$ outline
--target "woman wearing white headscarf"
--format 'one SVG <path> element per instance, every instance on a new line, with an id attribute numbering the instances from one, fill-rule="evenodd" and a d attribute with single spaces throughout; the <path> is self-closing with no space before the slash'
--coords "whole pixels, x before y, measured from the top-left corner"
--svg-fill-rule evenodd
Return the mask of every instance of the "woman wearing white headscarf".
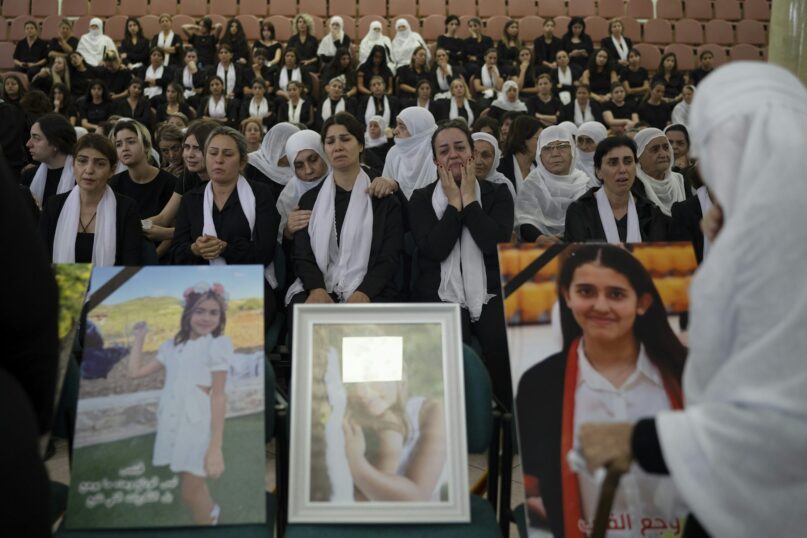
<path id="1" fill-rule="evenodd" d="M 807 245 L 796 231 L 807 227 L 804 174 L 807 162 L 802 142 L 807 138 L 807 91 L 798 79 L 780 67 L 760 62 L 734 62 L 719 68 L 699 85 L 689 122 L 694 142 L 700 149 L 702 177 L 722 209 L 722 227 L 691 285 L 689 353 L 683 377 L 685 410 L 664 412 L 636 424 L 584 425 L 579 437 L 590 468 L 611 464 L 624 469 L 634 458 L 645 471 L 670 474 L 679 492 L 693 512 L 685 532 L 696 529 L 717 537 L 802 536 L 807 524 L 807 468 L 803 465 L 807 434 L 807 370 L 803 359 L 807 343 L 807 293 L 801 268 L 807 257 Z"/>
<path id="2" fill-rule="evenodd" d="M 427 59 L 427 65 L 430 60 L 430 53 L 427 45 L 419 33 L 412 31 L 409 22 L 402 18 L 397 20 L 395 24 L 396 34 L 391 44 L 391 59 L 397 68 L 410 64 L 413 52 L 419 47 L 423 47 L 426 51 Z"/>
<path id="3" fill-rule="evenodd" d="M 670 216 L 673 203 L 683 201 L 688 197 L 683 175 L 672 171 L 673 163 L 673 151 L 668 139 L 662 131 L 656 128 L 646 128 L 635 135 L 638 158 L 637 176 L 644 188 L 644 194 L 649 200 L 657 205 L 665 215 Z"/>
<path id="4" fill-rule="evenodd" d="M 600 185 L 575 167 L 577 151 L 571 136 L 563 127 L 552 126 L 543 130 L 539 136 L 536 159 L 537 165 L 527 177 L 518 192 L 515 215 L 516 224 L 523 241 L 558 242 L 563 235 L 565 226 L 566 211 L 570 204 L 591 188 Z"/>
<path id="5" fill-rule="evenodd" d="M 297 206 L 300 199 L 304 194 L 321 183 L 330 170 L 321 142 L 320 134 L 311 130 L 305 130 L 292 134 L 285 143 L 286 157 L 293 172 L 293 176 L 281 193 L 277 201 L 277 208 L 280 215 L 280 222 L 278 240 L 291 240 L 296 232 L 307 226 L 310 218 L 310 212 L 301 210 Z"/>
<path id="6" fill-rule="evenodd" d="M 117 51 L 115 44 L 111 38 L 103 34 L 103 21 L 98 17 L 91 19 L 89 26 L 89 31 L 81 37 L 76 51 L 82 55 L 86 63 L 91 66 L 98 66 L 102 64 L 104 55 L 106 51 Z"/>
<path id="7" fill-rule="evenodd" d="M 333 16 L 329 21 L 329 32 L 320 42 L 317 51 L 320 61 L 320 65 L 325 66 L 329 64 L 335 57 L 338 49 L 344 48 L 349 50 L 351 43 L 351 37 L 344 32 L 344 22 L 341 16 Z"/>
<path id="8" fill-rule="evenodd" d="M 397 181 L 404 195 L 409 199 L 414 191 L 436 180 L 437 172 L 433 161 L 424 157 L 430 151 L 431 137 L 436 128 L 436 123 L 434 117 L 428 110 L 417 107 L 410 107 L 401 111 L 397 118 L 397 126 L 394 131 L 395 137 L 395 144 L 388 152 L 382 175 Z"/>
<path id="9" fill-rule="evenodd" d="M 300 131 L 299 127 L 287 122 L 275 124 L 264 136 L 261 146 L 259 150 L 248 154 L 248 164 L 244 171 L 244 175 L 247 179 L 260 182 L 269 185 L 274 199 L 278 200 L 280 193 L 293 177 L 294 172 L 287 160 L 285 144 L 292 135 Z"/>
<path id="10" fill-rule="evenodd" d="M 501 90 L 498 94 L 497 98 L 492 102 L 488 115 L 497 119 L 501 117 L 504 113 L 512 111 L 526 113 L 527 111 L 527 106 L 519 97 L 519 91 L 517 82 L 508 79 L 503 85 Z"/>
<path id="11" fill-rule="evenodd" d="M 594 154 L 598 144 L 607 137 L 607 131 L 604 125 L 598 122 L 585 122 L 579 128 L 576 135 L 577 155 L 576 167 L 584 172 L 593 180 L 597 180 L 594 170 Z"/>
<path id="12" fill-rule="evenodd" d="M 377 21 L 370 22 L 368 33 L 361 41 L 359 51 L 359 65 L 364 64 L 369 58 L 372 50 L 376 45 L 381 46 L 385 49 L 387 58 L 391 58 L 391 54 L 392 44 L 389 38 L 382 33 L 383 28 L 381 22 Z M 390 61 L 389 66 L 394 74 L 395 68 L 394 63 Z"/>
<path id="13" fill-rule="evenodd" d="M 388 153 L 392 146 L 392 143 L 388 137 L 387 133 L 388 125 L 382 116 L 371 116 L 365 131 L 363 159 L 364 164 L 379 172 L 384 169 L 384 164 Z"/>
<path id="14" fill-rule="evenodd" d="M 498 169 L 502 154 L 495 137 L 487 133 L 481 132 L 472 133 L 472 138 L 474 142 L 474 159 L 475 171 L 477 179 L 481 181 L 483 180 L 498 184 L 505 184 L 514 200 L 517 196 L 512 182 L 502 173 L 498 171 Z"/>

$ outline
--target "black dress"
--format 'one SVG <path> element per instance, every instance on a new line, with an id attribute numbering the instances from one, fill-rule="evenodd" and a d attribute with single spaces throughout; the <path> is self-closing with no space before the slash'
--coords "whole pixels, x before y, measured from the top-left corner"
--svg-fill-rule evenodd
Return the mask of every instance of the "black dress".
<path id="1" fill-rule="evenodd" d="M 149 63 L 149 56 L 150 44 L 148 40 L 139 38 L 135 44 L 129 39 L 123 39 L 119 48 L 119 53 L 127 55 L 123 62 L 126 65 L 137 64 L 141 64 L 145 65 Z"/>
<path id="2" fill-rule="evenodd" d="M 365 277 L 356 290 L 368 296 L 371 302 L 392 302 L 398 300 L 399 291 L 395 281 L 399 270 L 401 252 L 403 247 L 403 218 L 400 203 L 396 196 L 381 198 L 372 198 L 373 225 L 370 254 Z M 295 303 L 304 300 L 312 289 L 325 288 L 324 276 L 317 265 L 307 227 L 294 234 L 294 262 L 295 272 L 300 279 L 306 291 L 298 294 L 291 300 Z M 352 191 L 343 190 L 337 185 L 335 189 L 335 225 L 339 242 Z M 301 210 L 312 210 L 323 183 L 303 195 L 298 204 Z"/>
<path id="3" fill-rule="evenodd" d="M 441 265 L 449 256 L 464 230 L 468 230 L 482 253 L 485 267 L 487 293 L 495 296 L 484 305 L 479 319 L 472 323 L 467 309 L 462 309 L 464 340 L 469 343 L 472 335 L 476 335 L 482 347 L 483 357 L 491 373 L 495 393 L 509 409 L 512 399 L 511 380 L 506 348 L 506 330 L 502 314 L 501 283 L 498 267 L 498 243 L 510 241 L 514 220 L 514 200 L 506 185 L 479 181 L 481 203 L 475 202 L 459 210 L 448 204 L 442 218 L 438 219 L 432 205 L 432 196 L 439 182 L 435 181 L 429 185 L 414 191 L 408 205 L 409 219 L 417 249 L 418 275 L 412 291 L 413 300 L 424 302 L 442 302 L 438 292 L 441 281 Z"/>
<path id="4" fill-rule="evenodd" d="M 489 49 L 494 48 L 494 43 L 492 38 L 488 36 L 482 36 L 480 40 L 470 37 L 466 38 L 463 43 L 464 47 L 464 61 L 466 68 L 469 72 L 479 68 L 484 62 L 484 54 Z"/>
<path id="5" fill-rule="evenodd" d="M 444 34 L 437 37 L 437 49 L 443 48 L 447 51 L 449 58 L 449 65 L 456 66 L 462 65 L 465 60 L 464 45 L 462 38 L 445 36 Z"/>
<path id="6" fill-rule="evenodd" d="M 301 62 L 316 58 L 319 42 L 313 35 L 307 35 L 305 42 L 301 41 L 299 34 L 295 33 L 289 40 L 286 45 L 287 51 L 289 48 L 297 50 L 298 60 Z M 314 68 L 311 70 L 316 71 L 316 63 L 306 67 Z"/>
<path id="7" fill-rule="evenodd" d="M 683 73 L 675 71 L 677 72 L 672 73 L 669 80 L 658 74 L 654 77 L 652 83 L 661 82 L 665 84 L 665 92 L 664 97 L 671 99 L 681 95 L 685 83 L 685 79 Z"/>
<path id="8" fill-rule="evenodd" d="M 605 95 L 611 93 L 611 75 L 612 71 L 610 69 L 606 68 L 601 71 L 592 68 L 588 70 L 589 72 L 589 83 L 590 91 L 599 95 Z"/>
<path id="9" fill-rule="evenodd" d="M 111 70 L 101 66 L 98 70 L 99 77 L 104 83 L 107 89 L 111 95 L 116 95 L 126 91 L 130 81 L 132 78 L 132 73 L 127 69 L 122 68 L 115 70 Z"/>
<path id="10" fill-rule="evenodd" d="M 55 52 L 63 54 L 67 54 L 65 50 L 62 46 L 58 38 L 52 38 L 48 43 L 48 52 Z M 79 41 L 77 37 L 71 36 L 67 40 L 67 44 L 71 47 L 73 52 L 77 49 Z"/>
<path id="11" fill-rule="evenodd" d="M 161 169 L 153 180 L 147 183 L 137 183 L 132 180 L 127 169 L 110 178 L 109 185 L 116 193 L 124 195 L 136 201 L 139 214 L 141 219 L 146 219 L 158 215 L 169 201 L 174 191 L 177 179 L 169 173 Z"/>
<path id="12" fill-rule="evenodd" d="M 78 104 L 78 111 L 80 118 L 85 119 L 91 124 L 98 125 L 106 120 L 115 113 L 115 104 L 111 101 L 104 102 L 97 104 L 88 100 L 84 100 Z"/>
<path id="13" fill-rule="evenodd" d="M 206 182 L 201 179 L 197 173 L 185 170 L 181 176 L 175 180 L 174 194 L 175 193 L 182 196 L 186 193 L 206 183 Z"/>
<path id="14" fill-rule="evenodd" d="M 541 122 L 546 126 L 557 124 L 557 117 L 563 105 L 557 97 L 552 96 L 549 101 L 545 102 L 537 95 L 534 95 L 528 103 L 528 109 L 532 114 L 549 115 L 556 117 L 556 123 L 547 123 Z"/>
<path id="15" fill-rule="evenodd" d="M 692 243 L 698 263 L 701 263 L 703 259 L 704 237 L 700 224 L 703 218 L 703 214 L 699 199 L 696 195 L 683 201 L 674 203 L 671 209 L 670 241 L 688 241 Z"/>
<path id="16" fill-rule="evenodd" d="M 583 50 L 587 52 L 588 56 L 582 56 L 570 57 L 570 65 L 575 65 L 584 70 L 593 52 L 593 43 L 591 37 L 585 33 L 580 36 L 580 42 L 576 43 L 572 42 L 571 37 L 567 35 L 562 38 L 562 47 L 568 54 L 576 50 Z"/>
<path id="17" fill-rule="evenodd" d="M 621 106 L 611 101 L 610 101 L 603 106 L 604 111 L 610 111 L 614 119 L 631 119 L 633 114 L 637 112 L 635 105 L 631 102 L 626 100 Z"/>
<path id="18" fill-rule="evenodd" d="M 141 123 L 151 130 L 154 123 L 151 111 L 151 107 L 149 99 L 142 96 L 134 108 L 132 108 L 127 98 L 124 97 L 115 102 L 115 106 L 114 111 L 116 115 L 127 118 L 133 119 Z"/>
<path id="19" fill-rule="evenodd" d="M 620 71 L 620 82 L 628 82 L 628 86 L 632 89 L 641 88 L 645 83 L 649 81 L 649 77 L 648 72 L 645 68 L 641 67 L 634 71 L 627 67 L 623 67 Z"/>
<path id="20" fill-rule="evenodd" d="M 603 242 L 607 240 L 601 221 L 596 198 L 597 187 L 590 190 L 573 202 L 567 209 L 564 233 L 564 241 L 569 243 L 576 242 Z M 635 196 L 634 201 L 636 208 L 641 236 L 643 242 L 667 241 L 669 237 L 669 218 L 661 212 L 657 206 L 645 198 Z M 621 242 L 627 241 L 628 214 L 615 221 Z"/>
<path id="21" fill-rule="evenodd" d="M 652 127 L 653 127 L 663 130 L 670 120 L 671 114 L 671 108 L 665 103 L 661 103 L 657 105 L 653 105 L 649 101 L 645 100 L 638 107 L 638 112 L 640 120 L 645 122 Z"/>
<path id="22" fill-rule="evenodd" d="M 218 44 L 218 38 L 211 34 L 206 35 L 194 34 L 188 38 L 188 42 L 197 52 L 198 63 L 200 68 L 206 68 L 214 65 L 217 63 L 216 56 L 216 51 Z"/>
<path id="23" fill-rule="evenodd" d="M 556 62 L 556 55 L 558 51 L 563 50 L 562 42 L 559 38 L 552 36 L 550 43 L 546 43 L 544 36 L 540 36 L 534 40 L 534 52 L 535 66 L 541 73 L 549 73 L 551 70 L 542 64 L 545 62 L 552 63 Z"/>
<path id="24" fill-rule="evenodd" d="M 143 244 L 143 236 L 136 201 L 115 192 L 116 203 L 116 243 L 115 266 L 139 266 L 141 262 L 141 256 Z M 40 219 L 40 231 L 48 250 L 48 258 L 53 259 L 53 244 L 59 217 L 70 192 L 66 192 L 54 196 L 46 201 Z M 91 263 L 94 233 L 77 233 L 75 256 L 75 263 Z"/>

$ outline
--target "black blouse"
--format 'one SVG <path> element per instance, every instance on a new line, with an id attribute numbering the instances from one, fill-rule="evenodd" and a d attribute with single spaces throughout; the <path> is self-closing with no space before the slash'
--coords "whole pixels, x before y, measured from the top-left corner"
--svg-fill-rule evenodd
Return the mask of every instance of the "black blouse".
<path id="1" fill-rule="evenodd" d="M 585 68 L 593 52 L 593 43 L 591 37 L 585 33 L 580 36 L 580 42 L 576 43 L 572 41 L 571 37 L 567 35 L 562 38 L 562 44 L 563 48 L 566 52 L 570 53 L 576 50 L 584 50 L 589 54 L 586 56 L 582 56 L 570 57 L 570 63 L 578 66 L 581 68 Z"/>
<path id="2" fill-rule="evenodd" d="M 443 48 L 448 52 L 450 65 L 455 66 L 461 65 L 465 59 L 463 38 L 445 36 L 444 34 L 437 37 L 437 49 Z"/>
<path id="3" fill-rule="evenodd" d="M 199 67 L 204 68 L 215 65 L 216 61 L 216 51 L 218 43 L 218 38 L 214 35 L 210 34 L 206 35 L 195 34 L 188 37 L 188 43 L 197 51 L 197 55 Z"/>
<path id="4" fill-rule="evenodd" d="M 638 112 L 640 119 L 652 127 L 653 127 L 663 130 L 669 121 L 671 116 L 671 108 L 665 103 L 661 103 L 657 105 L 653 105 L 649 101 L 645 100 L 638 106 Z"/>
<path id="5" fill-rule="evenodd" d="M 590 190 L 570 205 L 567 210 L 564 233 L 564 241 L 569 243 L 576 242 L 601 242 L 607 240 L 601 221 L 595 194 L 599 187 Z M 643 242 L 664 241 L 668 240 L 670 222 L 668 217 L 662 213 L 656 205 L 642 197 L 634 196 L 634 201 L 639 221 L 639 227 Z M 620 240 L 627 241 L 628 214 L 617 220 L 616 224 Z"/>
<path id="6" fill-rule="evenodd" d="M 49 169 L 47 170 L 46 181 L 43 196 L 43 202 L 47 200 L 51 197 L 57 194 L 57 190 L 63 169 L 63 168 Z M 20 179 L 22 185 L 30 188 L 34 177 L 39 167 L 38 165 L 23 172 Z"/>
<path id="7" fill-rule="evenodd" d="M 557 97 L 552 96 L 549 101 L 545 102 L 537 95 L 536 95 L 531 98 L 529 104 L 528 102 L 529 107 L 533 114 L 552 115 L 557 117 L 562 107 L 561 101 Z M 554 125 L 554 123 L 550 124 L 545 124 L 545 126 Z"/>
<path id="8" fill-rule="evenodd" d="M 403 96 L 412 97 L 417 95 L 417 90 L 418 80 L 425 79 L 432 81 L 432 74 L 426 67 L 419 73 L 414 70 L 410 65 L 400 67 L 397 71 L 398 89 L 398 95 L 399 97 Z M 400 84 L 406 84 L 416 89 L 413 93 L 400 88 Z"/>
<path id="9" fill-rule="evenodd" d="M 249 180 L 266 185 L 269 189 L 272 196 L 275 200 L 278 200 L 281 193 L 285 186 L 284 184 L 277 182 L 273 179 L 267 176 L 257 168 L 251 164 L 248 164 L 244 170 L 244 177 Z"/>
<path id="10" fill-rule="evenodd" d="M 181 67 L 184 64 L 183 59 L 184 54 L 182 40 L 179 34 L 175 33 L 170 45 L 171 47 L 175 47 L 175 52 L 170 55 L 168 65 L 175 68 Z M 157 47 L 160 32 L 151 39 L 151 48 Z"/>
<path id="11" fill-rule="evenodd" d="M 89 100 L 86 100 L 79 103 L 78 110 L 79 114 L 82 119 L 85 119 L 92 124 L 97 125 L 105 121 L 114 114 L 115 108 L 115 104 L 110 101 L 97 104 Z"/>
<path id="12" fill-rule="evenodd" d="M 653 79 L 653 84 L 657 81 L 663 82 L 665 85 L 665 91 L 664 98 L 675 98 L 681 94 L 685 83 L 685 79 L 683 73 L 679 72 L 673 72 L 668 81 L 663 75 L 657 74 Z"/>
<path id="13" fill-rule="evenodd" d="M 287 43 L 286 47 L 287 49 L 292 48 L 296 50 L 298 55 L 298 58 L 300 62 L 309 60 L 317 57 L 317 53 L 319 42 L 315 36 L 308 34 L 304 43 L 300 39 L 299 34 L 293 34 Z"/>
<path id="14" fill-rule="evenodd" d="M 17 43 L 13 56 L 15 60 L 26 63 L 35 63 L 47 58 L 48 54 L 48 43 L 39 38 L 36 38 L 33 43 L 29 45 L 27 39 L 24 38 Z"/>
<path id="15" fill-rule="evenodd" d="M 494 43 L 491 37 L 487 36 L 482 36 L 480 41 L 472 37 L 469 37 L 464 40 L 464 44 L 465 62 L 473 62 L 477 64 L 480 64 L 484 63 L 484 55 L 487 50 L 494 47 Z M 474 57 L 476 59 L 470 59 L 470 57 Z"/>
<path id="16" fill-rule="evenodd" d="M 611 93 L 611 75 L 612 71 L 606 67 L 603 71 L 598 71 L 595 69 L 589 69 L 589 83 L 590 91 L 599 95 L 605 95 Z"/>
<path id="17" fill-rule="evenodd" d="M 506 185 L 480 181 L 481 206 L 477 201 L 459 210 L 449 205 L 439 221 L 432 205 L 432 196 L 438 182 L 436 181 L 427 186 L 416 190 L 409 201 L 409 220 L 418 250 L 419 274 L 413 290 L 413 299 L 421 301 L 440 302 L 438 291 L 441 279 L 441 263 L 448 257 L 461 235 L 463 228 L 467 228 L 483 254 L 487 279 L 487 291 L 499 295 L 501 287 L 498 265 L 497 243 L 510 241 L 514 220 L 514 201 Z"/>
<path id="18" fill-rule="evenodd" d="M 497 61 L 500 69 L 506 69 L 509 73 L 514 67 L 517 68 L 518 62 L 519 48 L 515 46 L 509 46 L 503 41 L 499 41 L 497 45 L 497 50 L 498 54 Z"/>
<path id="19" fill-rule="evenodd" d="M 603 106 L 604 111 L 610 111 L 615 119 L 631 119 L 633 114 L 637 112 L 634 104 L 629 101 L 625 101 L 621 106 L 616 105 L 612 100 Z"/>
<path id="20" fill-rule="evenodd" d="M 175 180 L 174 192 L 181 196 L 205 183 L 202 180 L 197 173 L 191 172 L 185 170 L 181 176 Z"/>
<path id="21" fill-rule="evenodd" d="M 52 38 L 48 43 L 48 51 L 66 54 L 66 53 L 60 42 L 58 38 Z M 79 41 L 77 37 L 71 36 L 67 40 L 67 44 L 71 47 L 74 52 L 77 49 Z"/>
<path id="22" fill-rule="evenodd" d="M 137 183 L 132 180 L 128 170 L 124 170 L 110 179 L 109 185 L 115 192 L 129 197 L 137 202 L 138 210 L 141 219 L 146 219 L 159 214 L 171 198 L 175 188 L 176 178 L 166 171 L 161 169 L 153 180 L 147 183 Z"/>
<path id="23" fill-rule="evenodd" d="M 135 201 L 115 192 L 116 203 L 116 243 L 115 266 L 139 266 L 141 262 L 141 255 L 143 244 L 143 235 Z M 46 199 L 40 219 L 40 231 L 48 249 L 48 258 L 53 259 L 53 244 L 60 214 L 70 193 L 69 191 Z M 88 263 L 92 262 L 93 233 L 77 233 L 75 257 L 76 263 Z"/>
<path id="24" fill-rule="evenodd" d="M 149 64 L 149 56 L 150 44 L 148 40 L 139 38 L 135 44 L 129 39 L 124 39 L 121 43 L 119 50 L 121 54 L 126 53 L 126 57 L 123 61 L 124 64 L 128 65 L 141 63 L 140 64 Z"/>
<path id="25" fill-rule="evenodd" d="M 132 108 L 127 98 L 125 97 L 118 100 L 115 104 L 115 113 L 121 117 L 132 118 L 150 128 L 151 128 L 153 124 L 149 99 L 142 96 L 134 108 Z"/>
<path id="26" fill-rule="evenodd" d="M 549 72 L 549 68 L 543 65 L 544 62 L 553 63 L 556 61 L 556 55 L 558 51 L 563 50 L 562 42 L 559 38 L 552 36 L 550 43 L 546 43 L 544 36 L 540 36 L 534 40 L 534 52 L 535 66 L 543 72 Z"/>
<path id="27" fill-rule="evenodd" d="M 627 81 L 630 88 L 641 88 L 649 79 L 648 71 L 645 68 L 641 67 L 634 71 L 625 66 L 620 72 L 620 79 L 623 83 Z"/>
<path id="28" fill-rule="evenodd" d="M 243 210 L 235 188 L 221 210 L 213 203 L 212 219 L 216 229 L 217 237 L 229 244 L 221 255 L 228 264 L 252 264 L 269 265 L 273 261 L 280 218 L 268 188 L 255 182 L 249 182 L 255 197 L 255 219 L 254 230 L 250 230 L 249 223 Z M 172 261 L 177 264 L 194 265 L 208 264 L 208 261 L 194 255 L 190 247 L 203 233 L 204 221 L 203 210 L 205 186 L 199 186 L 183 196 L 176 219 L 171 254 Z"/>
<path id="29" fill-rule="evenodd" d="M 400 256 L 403 246 L 403 224 L 400 202 L 396 196 L 389 196 L 381 199 L 371 198 L 373 214 L 373 225 L 370 254 L 365 277 L 356 290 L 367 295 L 372 302 L 385 302 L 398 300 L 398 291 L 395 280 L 400 265 Z M 318 266 L 312 249 L 308 228 L 303 228 L 294 234 L 294 262 L 295 272 L 302 282 L 306 291 L 325 287 L 324 277 Z M 335 217 L 338 242 L 346 215 L 352 191 L 347 191 L 335 186 Z M 322 186 L 322 183 L 302 196 L 298 204 L 301 210 L 312 210 Z"/>

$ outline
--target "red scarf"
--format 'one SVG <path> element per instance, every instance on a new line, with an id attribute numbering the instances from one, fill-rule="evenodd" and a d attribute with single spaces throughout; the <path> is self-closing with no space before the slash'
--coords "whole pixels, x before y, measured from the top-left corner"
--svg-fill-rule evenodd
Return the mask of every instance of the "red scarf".
<path id="1" fill-rule="evenodd" d="M 570 347 L 567 358 L 563 397 L 561 443 L 560 461 L 564 525 L 564 533 L 567 538 L 585 538 L 578 525 L 578 521 L 582 520 L 582 511 L 579 486 L 576 475 L 566 462 L 566 454 L 572 449 L 574 442 L 574 424 L 575 398 L 578 375 L 578 355 L 577 350 L 581 339 L 576 339 Z M 683 399 L 680 385 L 667 374 L 662 373 L 663 384 L 672 408 L 678 410 L 683 409 Z"/>

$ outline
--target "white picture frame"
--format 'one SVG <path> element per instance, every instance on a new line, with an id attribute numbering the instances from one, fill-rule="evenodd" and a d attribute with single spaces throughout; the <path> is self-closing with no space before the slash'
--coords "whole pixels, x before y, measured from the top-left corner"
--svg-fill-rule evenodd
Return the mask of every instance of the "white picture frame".
<path id="1" fill-rule="evenodd" d="M 293 523 L 457 523 L 470 521 L 462 338 L 459 306 L 453 304 L 299 305 L 295 307 L 292 364 L 290 460 L 288 518 Z M 404 454 L 408 446 L 420 447 L 418 454 L 431 452 L 444 461 L 436 487 L 430 483 L 424 487 L 433 495 L 428 500 L 370 500 L 364 496 L 364 490 L 354 485 L 350 463 L 358 458 L 347 458 L 349 444 L 345 439 L 361 428 L 361 438 L 377 434 L 376 453 L 395 453 L 385 445 L 382 435 L 396 436 L 389 429 L 378 432 L 378 423 L 396 409 L 409 411 L 418 400 L 423 402 L 416 414 L 418 422 L 405 418 L 400 453 Z M 390 382 L 389 372 L 401 372 L 401 365 L 411 376 L 404 374 L 393 390 L 398 407 L 391 406 L 375 421 L 358 427 L 353 420 L 359 406 L 368 415 L 373 407 L 358 392 Z M 444 446 L 434 441 L 440 435 L 421 434 L 425 418 L 434 412 L 441 426 Z M 441 365 L 424 376 L 430 353 L 422 353 L 424 346 L 438 348 Z M 381 361 L 366 360 L 364 348 L 382 349 L 384 356 Z M 408 477 L 417 472 L 415 466 L 402 471 L 401 465 L 412 465 L 414 458 L 399 461 L 398 475 Z M 318 409 L 317 431 L 324 432 L 314 441 L 313 406 Z M 415 463 L 440 466 L 434 458 L 421 458 Z M 367 342 L 345 343 L 349 337 L 374 338 Z M 312 460 L 325 466 L 319 471 L 312 470 Z M 333 345 L 321 346 L 318 342 L 333 340 Z M 369 462 L 368 453 L 362 453 L 361 462 Z M 313 445 L 320 451 L 312 458 Z M 408 413 L 401 412 L 397 417 L 409 417 Z"/>

